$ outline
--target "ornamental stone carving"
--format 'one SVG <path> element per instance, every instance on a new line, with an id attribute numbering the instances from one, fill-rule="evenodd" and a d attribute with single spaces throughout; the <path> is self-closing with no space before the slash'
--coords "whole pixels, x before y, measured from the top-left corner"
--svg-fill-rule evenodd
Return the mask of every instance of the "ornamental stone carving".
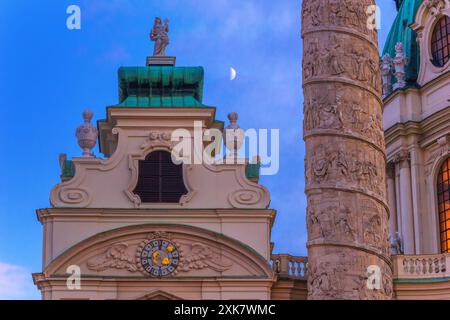
<path id="1" fill-rule="evenodd" d="M 304 116 L 304 137 L 316 134 L 322 134 L 324 130 L 337 134 L 361 139 L 370 142 L 380 149 L 384 148 L 384 133 L 382 127 L 382 120 L 379 114 L 380 110 L 380 103 L 373 95 L 366 91 L 357 90 L 357 88 L 345 86 L 340 84 L 329 83 L 324 85 L 329 95 L 323 95 L 323 92 L 312 86 L 305 87 Z M 362 101 L 367 101 L 367 108 L 363 109 L 360 103 Z"/>
<path id="2" fill-rule="evenodd" d="M 363 86 L 367 86 L 378 92 L 381 90 L 379 63 L 379 58 L 378 53 L 368 49 L 370 45 L 360 39 L 353 39 L 349 34 L 340 34 L 339 37 L 335 34 L 331 34 L 321 41 L 316 38 L 304 39 L 304 50 L 306 54 L 303 59 L 303 78 L 305 82 L 317 80 L 317 78 L 325 78 L 343 76 L 347 78 L 347 80 L 354 81 Z M 344 44 L 352 42 L 350 46 Z"/>
<path id="3" fill-rule="evenodd" d="M 396 54 L 392 61 L 394 68 L 394 75 L 397 81 L 394 85 L 394 89 L 404 88 L 406 84 L 405 79 L 405 67 L 408 63 L 408 60 L 406 56 L 404 56 L 403 51 L 403 44 L 400 42 L 396 44 L 395 49 Z"/>
<path id="4" fill-rule="evenodd" d="M 326 243 L 330 243 L 346 245 L 350 242 L 355 246 L 362 248 L 367 251 L 372 251 L 376 254 L 386 254 L 389 250 L 388 229 L 384 222 L 387 217 L 387 211 L 383 204 L 359 193 L 354 199 L 344 192 L 329 190 L 325 192 L 311 193 L 308 204 L 307 213 L 307 224 L 309 244 L 314 245 Z"/>
<path id="5" fill-rule="evenodd" d="M 141 145 L 141 149 L 145 149 L 145 150 L 156 147 L 164 147 L 168 149 L 172 149 L 174 144 L 175 143 L 171 141 L 171 137 L 170 133 L 164 132 L 153 131 L 149 133 L 147 141 L 143 144 Z"/>
<path id="6" fill-rule="evenodd" d="M 402 241 L 400 236 L 398 232 L 396 232 L 394 236 L 392 236 L 389 238 L 390 244 L 391 255 L 399 255 L 403 254 L 403 250 Z"/>
<path id="7" fill-rule="evenodd" d="M 152 29 L 150 32 L 150 40 L 155 42 L 154 47 L 153 56 L 165 56 L 166 47 L 169 45 L 169 39 L 168 35 L 169 29 L 169 23 L 168 19 L 164 19 L 164 25 L 160 17 L 155 17 L 154 24 Z"/>
<path id="8" fill-rule="evenodd" d="M 90 123 L 93 116 L 93 112 L 87 109 L 82 114 L 84 120 L 84 124 L 78 127 L 76 131 L 76 135 L 78 142 L 79 146 L 83 149 L 82 157 L 94 157 L 93 153 L 90 151 L 95 147 L 96 143 L 98 134 L 98 130 Z"/>
<path id="9" fill-rule="evenodd" d="M 311 157 L 305 162 L 307 180 L 306 189 L 310 190 L 327 186 L 339 186 L 364 192 L 368 192 L 380 199 L 384 199 L 385 195 L 384 184 L 385 175 L 384 158 L 377 149 L 370 147 L 363 151 L 355 147 L 355 141 L 340 140 L 343 138 L 335 138 L 336 145 L 330 146 L 325 143 L 321 143 L 316 146 L 311 143 Z"/>
<path id="10" fill-rule="evenodd" d="M 426 0 L 424 1 L 426 6 L 430 11 L 430 14 L 434 16 L 435 15 L 439 14 L 446 6 L 446 0 Z M 449 3 L 448 0 L 447 1 L 447 3 Z"/>
<path id="11" fill-rule="evenodd" d="M 382 58 L 380 68 L 381 72 L 382 80 L 383 98 L 387 97 L 392 91 L 392 78 L 393 74 L 392 65 L 392 59 L 388 53 L 386 53 Z"/>
<path id="12" fill-rule="evenodd" d="M 356 253 L 347 247 L 340 249 L 331 249 L 327 250 L 320 256 L 313 256 L 314 261 L 308 260 L 308 291 L 317 299 L 343 299 L 344 296 L 348 299 L 373 300 L 385 299 L 388 296 L 392 296 L 392 277 L 389 271 L 390 267 L 387 262 L 374 256 L 365 256 L 362 252 Z M 373 287 L 368 284 L 372 275 L 371 269 L 365 266 L 377 266 L 380 271 L 378 275 L 377 284 Z"/>
<path id="13" fill-rule="evenodd" d="M 357 30 L 371 41 L 376 41 L 377 35 L 375 31 L 367 28 L 367 22 L 369 18 L 367 8 L 374 3 L 369 0 L 326 0 L 324 1 L 304 1 L 302 11 L 302 27 L 303 33 L 312 32 L 316 29 L 340 28 L 347 29 L 355 29 Z"/>
<path id="14" fill-rule="evenodd" d="M 224 133 L 224 137 L 225 145 L 229 152 L 227 157 L 236 158 L 238 150 L 242 147 L 243 142 L 244 138 L 244 132 L 237 123 L 238 118 L 238 114 L 236 112 L 232 112 L 228 114 L 228 118 L 231 123 L 225 128 Z"/>
<path id="15" fill-rule="evenodd" d="M 386 200 L 385 184 L 386 166 L 384 139 L 382 126 L 381 75 L 376 32 L 368 24 L 374 0 L 303 0 L 303 44 L 304 138 L 306 145 L 305 170 L 306 192 L 308 200 L 307 217 L 308 239 L 308 299 L 390 299 L 392 295 L 392 270 L 389 254 L 388 206 Z M 385 92 L 389 87 L 388 77 L 392 72 L 387 57 L 383 72 Z M 379 270 L 380 275 L 378 288 L 371 288 L 367 281 L 373 276 L 372 270 Z"/>
<path id="16" fill-rule="evenodd" d="M 102 271 L 113 268 L 118 269 L 125 269 L 131 272 L 137 271 L 137 266 L 135 265 L 133 257 L 126 253 L 126 249 L 128 248 L 128 244 L 124 243 L 118 243 L 108 248 L 105 252 L 98 255 L 88 260 L 87 265 L 90 270 L 98 271 Z"/>
<path id="17" fill-rule="evenodd" d="M 193 270 L 209 269 L 219 272 L 224 272 L 232 267 L 232 263 L 222 261 L 222 258 L 210 247 L 205 244 L 199 242 L 195 242 L 189 245 L 185 244 L 180 244 L 172 234 L 164 232 L 152 232 L 136 246 L 132 246 L 124 242 L 117 243 L 112 245 L 100 253 L 88 259 L 86 265 L 89 270 L 100 272 L 111 269 L 124 269 L 131 273 L 140 272 L 144 275 L 161 277 L 168 276 L 174 276 L 181 272 L 187 273 Z M 168 267 L 170 271 L 154 274 L 151 273 L 153 264 L 158 268 L 158 263 L 161 268 Z M 174 270 L 170 270 L 171 266 Z"/>
<path id="18" fill-rule="evenodd" d="M 406 166 L 404 165 L 409 166 L 410 156 L 410 154 L 408 150 L 403 149 L 394 154 L 393 158 L 393 162 L 395 163 L 399 163 L 401 167 Z"/>

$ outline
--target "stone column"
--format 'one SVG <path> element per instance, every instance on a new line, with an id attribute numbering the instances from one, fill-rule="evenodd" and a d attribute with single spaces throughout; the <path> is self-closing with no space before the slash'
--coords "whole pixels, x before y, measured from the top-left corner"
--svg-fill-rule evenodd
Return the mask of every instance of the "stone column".
<path id="1" fill-rule="evenodd" d="M 304 138 L 306 146 L 305 173 L 306 178 L 308 243 L 308 299 L 390 299 L 392 295 L 392 266 L 389 255 L 389 217 L 386 197 L 385 172 L 386 168 L 384 140 L 382 126 L 381 78 L 379 68 L 379 54 L 376 30 L 368 25 L 368 7 L 374 5 L 374 0 L 303 0 L 302 21 L 303 53 L 304 131 Z M 368 279 L 373 280 L 374 269 L 379 278 L 374 287 Z"/>
<path id="2" fill-rule="evenodd" d="M 413 215 L 413 210 L 411 188 L 411 180 L 410 161 L 409 152 L 405 151 L 399 152 L 396 156 L 396 160 L 399 164 L 400 184 L 400 196 L 402 224 L 402 237 L 404 249 L 404 254 L 415 254 L 414 222 Z"/>
<path id="3" fill-rule="evenodd" d="M 390 214 L 389 221 L 389 229 L 390 237 L 395 238 L 397 230 L 398 232 L 397 225 L 397 220 L 396 193 L 395 188 L 396 190 L 395 181 L 395 164 L 391 162 L 387 164 L 386 174 L 387 182 L 387 195 Z"/>
<path id="4" fill-rule="evenodd" d="M 412 203 L 413 209 L 415 244 L 415 254 L 423 254 L 423 245 L 421 237 L 422 229 L 424 226 L 420 218 L 427 215 L 422 213 L 424 212 L 424 204 L 426 203 L 425 192 L 424 184 L 420 181 L 424 181 L 423 176 L 423 166 L 422 153 L 417 141 L 410 146 L 410 155 L 411 187 Z"/>

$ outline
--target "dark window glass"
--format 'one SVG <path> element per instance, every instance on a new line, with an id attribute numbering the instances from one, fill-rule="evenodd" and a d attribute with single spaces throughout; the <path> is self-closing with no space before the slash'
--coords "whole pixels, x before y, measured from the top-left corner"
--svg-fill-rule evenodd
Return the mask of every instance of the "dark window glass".
<path id="1" fill-rule="evenodd" d="M 447 63 L 450 58 L 450 17 L 445 16 L 440 19 L 436 25 L 432 35 L 431 45 L 433 60 L 433 64 L 439 67 L 443 66 Z"/>
<path id="2" fill-rule="evenodd" d="M 178 203 L 182 195 L 184 195 L 188 192 L 184 184 L 182 164 L 177 165 L 172 162 L 171 155 L 169 152 L 163 151 L 156 151 L 149 154 L 145 160 L 139 161 L 139 176 L 137 185 L 134 191 L 135 194 L 138 195 L 143 203 Z"/>
<path id="3" fill-rule="evenodd" d="M 450 193 L 449 189 L 450 177 L 450 158 L 445 160 L 440 169 L 437 181 L 438 208 L 439 210 L 439 221 L 440 237 L 441 249 L 442 253 L 450 253 L 450 198 L 449 200 Z"/>

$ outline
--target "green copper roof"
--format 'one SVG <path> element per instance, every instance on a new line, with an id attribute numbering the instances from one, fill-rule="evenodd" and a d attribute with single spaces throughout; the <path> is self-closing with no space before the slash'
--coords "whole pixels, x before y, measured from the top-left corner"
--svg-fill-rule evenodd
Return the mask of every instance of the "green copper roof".
<path id="1" fill-rule="evenodd" d="M 387 52 L 391 57 L 395 57 L 395 46 L 398 42 L 402 42 L 404 47 L 404 53 L 408 59 L 408 64 L 405 68 L 406 74 L 405 80 L 409 86 L 414 85 L 416 81 L 418 74 L 420 62 L 419 48 L 416 39 L 416 34 L 409 26 L 414 22 L 415 16 L 419 7 L 423 0 L 402 0 L 399 11 L 389 33 L 383 52 L 383 57 Z"/>
<path id="2" fill-rule="evenodd" d="M 162 66 L 149 66 L 145 67 L 121 67 L 118 72 L 119 76 L 119 104 L 116 106 L 125 107 L 199 107 L 204 106 L 202 103 L 204 72 L 203 67 L 184 67 Z"/>

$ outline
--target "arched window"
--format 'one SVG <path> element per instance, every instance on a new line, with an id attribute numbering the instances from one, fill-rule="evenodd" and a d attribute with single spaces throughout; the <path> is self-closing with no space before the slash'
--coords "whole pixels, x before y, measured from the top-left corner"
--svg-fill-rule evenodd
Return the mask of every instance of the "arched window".
<path id="1" fill-rule="evenodd" d="M 450 158 L 447 158 L 442 165 L 439 172 L 437 183 L 438 209 L 439 207 L 439 222 L 440 234 L 441 252 L 444 253 L 450 253 L 450 186 Z"/>
<path id="2" fill-rule="evenodd" d="M 138 195 L 143 203 L 178 203 L 182 195 L 184 195 L 188 192 L 184 184 L 183 177 L 182 164 L 177 165 L 172 162 L 171 155 L 169 152 L 163 151 L 156 151 L 149 154 L 145 160 L 139 161 L 139 177 L 136 187 L 133 192 Z"/>
<path id="3" fill-rule="evenodd" d="M 442 67 L 447 63 L 450 58 L 450 17 L 444 16 L 439 20 L 434 29 L 432 36 L 431 44 L 431 48 L 433 59 L 433 64 L 438 67 Z"/>

